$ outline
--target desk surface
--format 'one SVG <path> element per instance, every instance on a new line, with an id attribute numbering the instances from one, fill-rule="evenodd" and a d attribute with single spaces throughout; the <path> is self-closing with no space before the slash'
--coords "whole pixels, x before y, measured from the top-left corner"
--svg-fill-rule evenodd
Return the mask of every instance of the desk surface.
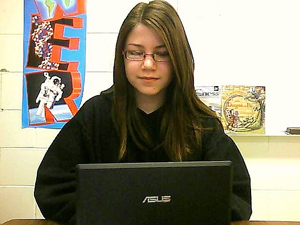
<path id="1" fill-rule="evenodd" d="M 15 219 L 17 220 L 13 220 L 6 222 L 3 224 L 1 225 L 63 225 L 57 223 L 45 220 L 41 220 L 25 219 Z M 230 225 L 300 225 L 300 222 L 284 222 L 266 221 L 240 221 L 238 222 L 234 222 Z"/>

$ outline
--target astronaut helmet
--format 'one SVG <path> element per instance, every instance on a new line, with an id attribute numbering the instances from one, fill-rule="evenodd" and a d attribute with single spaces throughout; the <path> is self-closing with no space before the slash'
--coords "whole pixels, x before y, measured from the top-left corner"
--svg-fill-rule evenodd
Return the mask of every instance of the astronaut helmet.
<path id="1" fill-rule="evenodd" d="M 61 78 L 58 77 L 58 76 L 55 76 L 51 77 L 51 80 L 54 85 L 58 85 L 57 86 L 61 84 Z"/>

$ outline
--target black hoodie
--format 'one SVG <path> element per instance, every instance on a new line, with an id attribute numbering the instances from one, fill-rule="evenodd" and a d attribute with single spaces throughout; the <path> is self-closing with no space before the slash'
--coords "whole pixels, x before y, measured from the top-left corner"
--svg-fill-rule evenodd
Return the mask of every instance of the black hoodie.
<path id="1" fill-rule="evenodd" d="M 119 144 L 119 139 L 113 124 L 111 114 L 112 94 L 102 94 L 94 97 L 87 101 L 73 118 L 64 126 L 51 145 L 45 155 L 38 169 L 35 187 L 35 198 L 42 213 L 46 219 L 72 224 L 76 224 L 76 199 L 75 168 L 77 164 L 92 163 L 113 163 L 118 162 Z M 191 160 L 208 161 L 231 160 L 233 164 L 233 181 L 231 205 L 232 216 L 232 221 L 243 220 L 248 220 L 251 215 L 251 196 L 250 177 L 243 159 L 237 147 L 230 137 L 225 134 L 220 124 L 216 118 L 205 117 L 201 118 L 202 128 L 211 128 L 202 133 L 202 148 L 195 158 L 191 158 Z M 123 162 L 146 162 L 171 161 L 162 147 L 156 149 L 152 151 L 145 151 L 141 150 L 133 143 L 129 136 L 127 148 L 128 150 Z M 141 111 L 140 113 L 147 123 L 151 132 L 155 139 L 160 137 L 154 137 L 158 134 L 163 107 L 150 114 L 147 114 Z"/>

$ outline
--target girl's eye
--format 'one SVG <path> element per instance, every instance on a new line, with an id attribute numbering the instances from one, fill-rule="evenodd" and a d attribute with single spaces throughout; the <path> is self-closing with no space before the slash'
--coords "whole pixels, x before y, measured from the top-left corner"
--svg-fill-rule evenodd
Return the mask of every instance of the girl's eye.
<path id="1" fill-rule="evenodd" d="M 170 55 L 169 54 L 168 52 L 159 52 L 157 53 L 156 54 L 156 55 L 165 57 Z"/>
<path id="2" fill-rule="evenodd" d="M 170 61 L 170 57 L 168 52 L 166 51 L 162 52 L 159 52 L 155 54 L 155 60 L 159 62 L 161 62 Z"/>
<path id="3" fill-rule="evenodd" d="M 128 51 L 128 54 L 132 56 L 143 56 L 143 53 L 138 51 Z"/>

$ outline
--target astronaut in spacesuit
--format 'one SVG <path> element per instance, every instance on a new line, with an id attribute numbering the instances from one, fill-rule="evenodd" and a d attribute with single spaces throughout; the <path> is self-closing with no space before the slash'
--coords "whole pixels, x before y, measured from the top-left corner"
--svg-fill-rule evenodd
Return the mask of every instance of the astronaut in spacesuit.
<path id="1" fill-rule="evenodd" d="M 38 109 L 36 115 L 41 116 L 39 117 L 45 118 L 45 104 L 47 108 L 52 109 L 54 106 L 55 102 L 59 101 L 61 98 L 63 93 L 62 89 L 66 86 L 63 84 L 61 84 L 61 78 L 57 76 L 54 76 L 50 77 L 48 72 L 45 72 L 44 75 L 46 78 L 45 82 L 41 84 L 41 88 L 39 94 L 36 99 L 36 103 L 40 102 L 39 103 Z"/>

